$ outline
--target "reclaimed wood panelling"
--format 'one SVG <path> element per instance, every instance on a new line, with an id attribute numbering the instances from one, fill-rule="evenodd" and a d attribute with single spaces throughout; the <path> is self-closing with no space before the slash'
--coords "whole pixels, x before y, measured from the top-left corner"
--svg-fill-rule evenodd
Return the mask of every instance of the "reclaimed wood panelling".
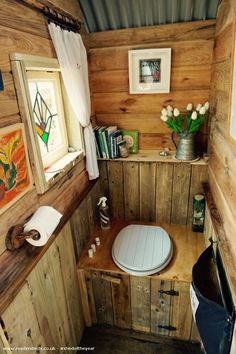
<path id="1" fill-rule="evenodd" d="M 156 334 L 169 335 L 169 330 L 158 327 L 159 326 L 167 326 L 171 325 L 170 319 L 171 309 L 171 296 L 166 294 L 162 293 L 162 291 L 167 291 L 171 289 L 171 281 L 165 280 L 161 280 L 152 278 L 151 281 L 151 332 Z"/>
<path id="2" fill-rule="evenodd" d="M 108 173 L 109 191 L 108 198 L 110 203 L 113 218 L 118 219 L 136 220 L 147 221 L 152 221 L 168 223 L 181 223 L 179 224 L 191 223 L 192 211 L 192 200 L 194 193 L 202 193 L 202 188 L 201 183 L 208 180 L 207 164 L 172 163 L 158 162 L 106 161 L 99 160 L 99 164 L 103 167 L 100 170 L 100 178 L 105 181 L 103 189 L 108 191 L 106 166 L 108 165 Z"/>
<path id="3" fill-rule="evenodd" d="M 81 338 L 83 329 L 83 322 L 78 288 L 78 284 L 71 232 L 69 222 L 58 236 L 58 239 L 53 243 L 27 278 L 22 288 L 2 315 L 5 329 L 8 335 L 11 346 L 17 346 L 21 347 L 25 346 L 32 347 L 30 346 L 41 347 L 46 346 L 51 347 L 70 346 L 74 346 L 78 344 Z"/>
<path id="4" fill-rule="evenodd" d="M 106 196 L 108 199 L 109 195 L 109 192 L 108 177 L 107 162 L 105 161 L 98 161 L 99 171 L 100 175 L 99 176 L 100 183 L 100 187 L 102 195 Z"/>
<path id="5" fill-rule="evenodd" d="M 206 21 L 196 21 L 194 22 L 163 25 L 157 26 L 151 26 L 147 28 L 127 29 L 117 30 L 116 32 L 117 34 L 115 42 L 116 46 L 150 43 L 165 41 L 191 41 L 200 39 L 204 39 L 208 40 L 213 38 L 215 29 L 215 20 Z M 114 33 L 109 31 L 102 32 L 91 33 L 90 38 L 90 48 L 98 48 L 109 47 L 114 45 Z"/>
<path id="6" fill-rule="evenodd" d="M 0 92 L 0 104 L 1 108 L 0 113 L 0 122 L 2 117 L 10 116 L 15 115 L 19 113 L 18 105 L 16 99 L 16 94 L 13 82 L 12 74 L 5 72 L 3 74 L 4 90 Z"/>
<path id="7" fill-rule="evenodd" d="M 139 220 L 140 216 L 140 197 L 139 174 L 139 163 L 132 162 L 132 163 L 127 164 L 123 164 L 124 190 L 124 199 L 125 215 L 125 219 L 128 220 Z"/>
<path id="8" fill-rule="evenodd" d="M 123 219 L 124 217 L 124 197 L 123 182 L 124 184 L 123 177 L 123 166 L 122 162 L 114 161 L 108 161 L 107 164 L 108 170 L 109 192 L 109 196 L 111 211 L 111 213 L 114 218 Z"/>
<path id="9" fill-rule="evenodd" d="M 209 173 L 209 182 L 215 203 L 222 220 L 222 225 L 225 237 L 222 244 L 226 246 L 222 248 L 223 255 L 221 256 L 231 261 L 229 263 L 233 264 L 236 258 L 235 243 L 236 228 L 235 219 L 235 192 L 236 188 L 235 181 L 236 168 L 235 159 L 236 155 L 235 142 L 230 138 L 229 129 L 229 122 L 231 114 L 231 106 L 230 102 L 231 86 L 233 78 L 232 69 L 233 61 L 235 66 L 236 59 L 234 55 L 236 15 L 236 0 L 231 1 L 223 0 L 220 5 L 218 10 L 216 22 L 216 34 L 214 54 L 212 83 L 211 88 L 211 127 L 209 144 L 210 148 Z M 234 268 L 230 265 L 226 272 Z M 233 297 L 235 295 L 235 285 L 233 285 L 234 291 Z M 216 236 L 221 238 L 221 235 Z M 232 283 L 234 284 L 233 278 Z"/>
<path id="10" fill-rule="evenodd" d="M 150 278 L 146 277 L 142 277 L 130 276 L 131 290 L 131 299 L 132 321 L 132 329 L 141 331 L 146 332 L 150 332 L 150 296 L 151 291 L 150 286 Z"/>
<path id="11" fill-rule="evenodd" d="M 26 282 L 18 295 L 12 302 L 8 309 L 4 312 L 3 317 L 4 325 L 7 330 L 7 333 L 10 346 L 13 347 L 24 346 L 29 347 L 33 346 L 37 348 L 46 346 L 47 340 L 50 336 L 48 334 L 48 338 L 44 338 L 41 332 L 40 325 L 37 316 L 32 298 L 31 292 L 27 282 Z"/>
<path id="12" fill-rule="evenodd" d="M 169 164 L 161 163 L 158 162 L 156 168 L 156 221 L 161 222 L 169 223 L 171 220 L 171 213 L 172 195 L 173 173 L 173 168 L 174 168 L 173 164 Z"/>
<path id="13" fill-rule="evenodd" d="M 190 184 L 191 174 L 191 165 L 182 163 L 184 164 L 174 164 L 173 182 L 172 199 L 171 217 L 171 221 L 174 223 L 186 224 L 187 220 L 187 215 L 189 199 Z"/>
<path id="14" fill-rule="evenodd" d="M 189 340 L 191 332 L 192 314 L 191 306 L 190 301 L 189 290 L 190 284 L 186 282 L 173 281 L 173 290 L 178 292 L 180 294 L 177 296 L 173 296 L 172 300 L 171 317 L 171 326 L 176 327 L 176 331 L 170 332 L 170 336 L 177 337 L 182 339 Z"/>
<path id="15" fill-rule="evenodd" d="M 156 164 L 154 163 L 145 163 L 141 162 L 143 163 L 139 163 L 140 183 L 140 220 L 147 221 L 155 221 L 156 219 L 156 182 L 155 178 L 156 172 Z"/>
<path id="16" fill-rule="evenodd" d="M 186 107 L 186 91 L 188 91 L 188 99 L 195 104 L 209 100 L 209 94 L 211 78 L 211 70 L 214 39 L 214 21 L 165 25 L 143 28 L 128 29 L 102 33 L 94 33 L 90 35 L 89 67 L 91 75 L 91 87 L 93 94 L 92 100 L 95 114 L 97 118 L 97 123 L 103 125 L 116 125 L 121 128 L 139 130 L 139 144 L 141 149 L 160 149 L 166 147 L 172 150 L 174 149 L 169 130 L 159 120 L 161 108 L 170 104 L 178 107 L 184 111 Z M 147 48 L 171 48 L 171 86 L 170 93 L 165 94 L 129 95 L 128 64 L 128 51 L 132 49 L 144 49 Z M 201 152 L 205 150 L 206 140 L 202 135 L 198 145 Z"/>
<path id="17" fill-rule="evenodd" d="M 129 275 L 122 274 L 117 277 L 121 280 L 120 284 L 116 284 L 115 282 L 111 283 L 112 295 L 113 312 L 114 316 L 114 325 L 123 328 L 131 328 L 131 310 L 130 287 L 130 280 Z"/>
<path id="18" fill-rule="evenodd" d="M 112 299 L 111 288 L 111 284 L 105 280 L 101 276 L 103 273 L 92 271 L 91 273 L 93 290 L 96 312 L 97 319 L 99 323 L 110 324 L 111 326 L 114 322 L 113 316 Z"/>

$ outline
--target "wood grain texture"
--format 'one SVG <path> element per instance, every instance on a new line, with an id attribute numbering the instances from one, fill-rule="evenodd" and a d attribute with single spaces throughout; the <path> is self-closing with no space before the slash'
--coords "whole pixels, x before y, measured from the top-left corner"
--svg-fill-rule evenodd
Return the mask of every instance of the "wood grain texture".
<path id="1" fill-rule="evenodd" d="M 96 271 L 92 271 L 91 273 L 94 296 L 95 305 L 96 309 L 96 314 L 98 322 L 99 323 L 110 324 L 111 326 L 114 322 L 113 316 L 112 301 L 111 286 L 110 282 L 108 282 L 101 277 L 102 273 Z"/>
<path id="2" fill-rule="evenodd" d="M 20 115 L 17 114 L 17 115 L 2 117 L 1 116 L 0 123 L 0 128 L 3 128 L 10 125 L 14 124 L 21 123 Z"/>
<path id="3" fill-rule="evenodd" d="M 236 265 L 235 264 L 236 255 L 235 248 L 235 236 L 236 232 L 235 219 L 235 175 L 236 171 L 235 158 L 235 142 L 230 137 L 229 130 L 229 126 L 231 111 L 230 97 L 231 93 L 231 86 L 233 78 L 232 71 L 232 66 L 235 62 L 234 51 L 235 18 L 236 0 L 231 1 L 223 0 L 217 13 L 216 28 L 216 39 L 214 52 L 213 71 L 211 90 L 211 127 L 209 145 L 210 150 L 209 171 L 209 182 L 215 205 L 221 220 L 220 224 L 214 216 L 216 214 L 211 212 L 211 218 L 215 219 L 213 223 L 216 233 L 216 237 L 219 241 L 222 258 L 224 259 L 225 270 L 228 277 L 234 301 L 236 301 L 236 290 L 235 277 L 232 276 L 232 270 L 235 274 Z M 235 344 L 235 332 L 233 342 Z M 210 228 L 210 232 L 214 231 Z"/>
<path id="4" fill-rule="evenodd" d="M 173 170 L 174 166 L 171 164 L 167 164 L 158 162 L 156 168 L 156 221 L 168 223 L 171 222 L 171 215 L 172 195 L 173 172 Z"/>
<path id="5" fill-rule="evenodd" d="M 102 192 L 102 195 L 106 196 L 108 199 L 109 195 L 109 188 L 108 177 L 107 162 L 105 161 L 99 161 L 98 164 L 99 168 L 99 172 L 100 176 L 99 176 L 101 192 Z"/>
<path id="6" fill-rule="evenodd" d="M 132 321 L 132 329 L 141 331 L 146 332 L 150 332 L 150 291 L 151 293 L 150 284 L 150 278 L 146 277 L 140 277 L 130 276 L 131 292 L 131 299 Z"/>
<path id="7" fill-rule="evenodd" d="M 183 163 L 184 164 L 174 164 L 173 181 L 172 199 L 171 220 L 172 223 L 179 223 L 183 224 L 187 223 L 188 207 L 189 200 L 190 178 L 191 166 Z"/>
<path id="8" fill-rule="evenodd" d="M 160 292 L 165 291 L 171 290 L 172 286 L 171 281 L 154 279 L 152 277 L 151 282 L 151 332 L 157 334 L 165 335 L 169 335 L 169 331 L 165 329 L 157 327 L 160 326 L 167 326 L 171 325 L 170 319 L 171 307 L 171 296 Z"/>
<path id="9" fill-rule="evenodd" d="M 139 163 L 140 185 L 140 220 L 147 221 L 155 221 L 156 219 L 156 164 L 154 163 Z"/>
<path id="10" fill-rule="evenodd" d="M 92 307 L 89 301 L 89 291 L 87 285 L 87 279 L 89 278 L 90 282 L 91 280 L 91 275 L 89 271 L 81 270 L 83 269 L 78 269 L 77 271 L 79 286 L 81 297 L 82 306 L 82 310 L 84 322 L 87 327 L 92 326 L 92 321 L 91 312 L 90 308 Z"/>
<path id="11" fill-rule="evenodd" d="M 62 272 L 62 278 L 64 286 L 64 290 L 66 301 L 66 306 L 68 319 L 68 323 L 71 343 L 79 343 L 82 337 L 84 326 L 84 321 L 82 315 L 81 297 L 80 293 L 78 280 L 76 266 L 76 262 L 70 222 L 68 222 L 63 229 L 56 239 L 55 244 L 59 252 L 60 256 L 60 265 Z"/>
<path id="12" fill-rule="evenodd" d="M 125 274 L 121 274 L 117 276 L 120 281 L 120 284 L 112 283 L 111 282 L 112 295 L 112 299 L 114 319 L 114 325 L 119 327 L 122 328 L 131 328 L 131 320 L 132 322 L 131 314 L 131 310 L 130 287 L 130 280 L 129 275 Z"/>
<path id="13" fill-rule="evenodd" d="M 181 91 L 173 91 L 168 94 L 164 93 L 158 95 L 158 100 L 155 94 L 149 94 L 131 95 L 125 92 L 121 93 L 95 93 L 93 96 L 94 106 L 96 113 L 101 114 L 118 114 L 124 112 L 133 114 L 136 113 L 140 114 L 151 113 L 156 113 L 158 119 L 159 119 L 161 110 L 165 106 L 169 105 L 178 106 L 180 110 L 184 111 L 186 107 L 186 99 L 185 92 L 180 90 Z M 196 105 L 200 102 L 204 102 L 208 100 L 209 96 L 209 90 L 203 89 L 201 90 L 188 90 L 188 96 L 191 97 L 192 104 Z"/>
<path id="14" fill-rule="evenodd" d="M 16 98 L 15 88 L 14 87 L 12 75 L 9 73 L 3 73 L 3 78 L 4 90 L 0 92 L 0 103 L 1 107 L 0 116 L 0 122 L 2 117 L 4 117 L 18 114 L 19 110 Z"/>
<path id="15" fill-rule="evenodd" d="M 124 199 L 125 219 L 128 220 L 139 220 L 140 218 L 140 209 L 139 207 L 140 199 L 139 174 L 139 164 L 137 163 L 131 163 L 127 164 L 125 163 L 123 164 L 124 192 Z"/>
<path id="16" fill-rule="evenodd" d="M 192 314 L 191 306 L 190 302 L 189 289 L 190 284 L 189 283 L 174 281 L 173 284 L 173 289 L 179 293 L 179 296 L 174 296 L 172 299 L 171 317 L 170 321 L 172 326 L 176 327 L 176 331 L 170 332 L 170 336 L 177 337 L 182 339 L 189 340 L 191 332 Z"/>
<path id="17" fill-rule="evenodd" d="M 215 20 L 210 20 L 206 21 L 196 21 L 193 23 L 185 23 L 171 24 L 155 26 L 146 27 L 134 29 L 128 29 L 116 30 L 116 39 L 115 44 L 118 46 L 130 44 L 138 44 L 151 43 L 165 41 L 185 41 L 183 40 L 191 41 L 201 39 L 206 39 L 208 40 L 214 38 L 215 26 Z M 105 31 L 101 32 L 91 33 L 90 38 L 90 47 L 93 48 L 108 47 L 114 45 L 114 32 Z"/>
<path id="18" fill-rule="evenodd" d="M 187 66 L 180 67 L 176 67 L 171 78 L 171 82 L 170 84 L 171 90 L 192 90 L 193 86 L 196 89 L 210 89 L 211 69 L 211 65 L 197 65 L 193 67 Z M 114 92 L 124 92 L 129 90 L 128 70 L 119 70 L 115 70 L 97 71 L 95 75 L 91 75 L 91 88 L 93 93 Z"/>
<path id="19" fill-rule="evenodd" d="M 116 161 L 109 161 L 107 164 L 108 170 L 109 192 L 109 196 L 111 211 L 113 218 L 123 219 L 124 217 L 124 205 L 123 176 L 123 166 L 122 162 Z"/>
<path id="20" fill-rule="evenodd" d="M 37 348 L 37 347 L 46 346 L 46 341 L 41 332 L 40 325 L 38 321 L 37 314 L 35 311 L 34 305 L 31 294 L 30 289 L 27 282 L 26 282 L 18 295 L 12 302 L 2 316 L 7 333 L 9 337 L 9 342 L 11 347 L 16 347 L 25 346 L 29 347 L 33 346 Z"/>
<path id="21" fill-rule="evenodd" d="M 207 65 L 211 64 L 212 60 L 213 48 L 213 37 L 212 40 L 181 41 L 176 42 L 174 41 L 168 41 L 159 43 L 155 42 L 151 43 L 152 48 L 168 48 L 168 47 L 172 49 L 172 67 L 188 66 L 192 66 L 193 62 L 197 65 Z M 97 49 L 90 49 L 89 54 L 89 61 L 91 73 L 92 76 L 94 71 L 109 70 L 123 70 L 128 68 L 128 50 L 135 49 L 149 49 L 151 45 L 140 45 L 124 46 L 118 47 L 114 46 L 115 41 L 111 47 Z M 186 52 L 189 54 L 186 57 Z M 115 36 L 115 33 L 112 34 Z"/>

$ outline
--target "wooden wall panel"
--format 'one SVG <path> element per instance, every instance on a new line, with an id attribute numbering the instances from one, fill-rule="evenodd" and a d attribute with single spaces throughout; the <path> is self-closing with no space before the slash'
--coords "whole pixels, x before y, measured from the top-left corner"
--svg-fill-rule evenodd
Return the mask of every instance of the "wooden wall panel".
<path id="1" fill-rule="evenodd" d="M 13 79 L 11 72 L 10 57 L 11 53 L 19 53 L 43 56 L 51 58 L 57 57 L 47 28 L 47 22 L 40 13 L 33 9 L 25 6 L 20 2 L 13 0 L 4 0 L 1 2 L 0 15 L 0 65 L 3 75 L 4 90 L 0 92 L 0 126 L 1 128 L 21 121 L 18 104 L 15 91 Z M 53 188 L 44 195 L 39 197 L 34 189 L 28 193 L 15 204 L 0 216 L 0 222 L 1 226 L 0 235 L 0 255 L 6 250 L 5 243 L 5 236 L 8 230 L 12 225 L 22 222 L 33 213 L 41 205 L 52 205 L 63 213 L 70 200 L 82 193 L 85 185 L 88 185 L 88 178 L 86 172 L 79 176 L 81 169 L 75 168 Z M 72 13 L 74 17 L 79 16 L 80 12 L 78 2 L 75 0 L 70 1 L 58 0 L 46 0 L 48 5 L 52 5 L 59 9 L 68 13 Z M 37 1 L 29 0 L 28 2 L 39 6 L 44 0 Z"/>
<path id="2" fill-rule="evenodd" d="M 236 1 L 223 0 L 220 5 L 218 10 L 216 24 L 216 37 L 214 53 L 213 72 L 211 90 L 211 120 L 210 143 L 209 180 L 212 193 L 218 210 L 223 221 L 223 226 L 226 237 L 229 242 L 231 253 L 228 257 L 236 258 L 235 244 L 236 227 L 235 220 L 235 203 L 236 187 L 235 183 L 236 165 L 236 143 L 230 139 L 229 130 L 229 121 L 231 113 L 230 97 L 231 91 L 232 73 L 231 68 L 234 49 L 234 41 Z M 236 61 L 234 56 L 234 66 Z"/>
<path id="3" fill-rule="evenodd" d="M 111 282 L 112 296 L 113 309 L 114 319 L 114 325 L 123 328 L 131 328 L 131 310 L 130 287 L 130 278 L 128 274 L 126 275 L 122 274 L 118 276 L 121 281 L 120 284 L 114 283 L 116 282 Z"/>
<path id="4" fill-rule="evenodd" d="M 139 174 L 139 163 L 133 162 L 127 164 L 125 163 L 123 164 L 124 186 L 124 198 L 125 216 L 125 220 L 139 220 L 140 216 L 140 197 Z"/>
<path id="5" fill-rule="evenodd" d="M 140 219 L 144 221 L 155 221 L 156 219 L 156 167 L 156 163 L 140 163 L 139 166 L 140 172 L 139 170 L 140 176 Z"/>
<path id="6" fill-rule="evenodd" d="M 122 162 L 116 161 L 110 161 L 107 163 L 108 167 L 108 171 L 109 191 L 109 197 L 111 212 L 112 217 L 119 219 L 124 219 L 124 198 L 123 183 L 124 183 L 123 176 L 123 166 Z"/>
<path id="7" fill-rule="evenodd" d="M 150 285 L 150 278 L 146 277 L 140 277 L 130 276 L 131 288 L 131 299 L 132 321 L 132 329 L 141 331 L 146 332 L 150 332 L 150 290 L 151 292 Z"/>
<path id="8" fill-rule="evenodd" d="M 169 335 L 169 330 L 158 327 L 159 326 L 167 326 L 171 325 L 170 319 L 171 309 L 171 296 L 160 292 L 163 291 L 169 291 L 171 288 L 171 281 L 165 280 L 160 280 L 153 278 L 151 280 L 151 332 L 157 334 L 165 335 Z"/>
<path id="9" fill-rule="evenodd" d="M 187 220 L 187 215 L 189 199 L 190 181 L 191 166 L 188 164 L 181 163 L 183 164 L 174 164 L 173 183 L 172 202 L 171 215 L 171 219 L 172 223 L 176 223 L 185 224 Z"/>
<path id="10" fill-rule="evenodd" d="M 56 240 L 50 247 L 28 277 L 24 285 L 11 303 L 2 315 L 5 328 L 9 338 L 9 345 L 14 346 L 41 347 L 46 346 L 50 347 L 54 346 L 57 348 L 61 346 L 76 346 L 80 341 L 84 327 L 80 302 L 80 298 L 74 253 L 71 232 L 69 222 L 61 232 Z"/>
<path id="11" fill-rule="evenodd" d="M 189 41 L 206 39 L 207 40 L 213 38 L 215 29 L 215 20 L 211 20 L 206 22 L 198 21 L 183 23 L 171 24 L 159 26 L 150 26 L 147 31 L 146 27 L 141 28 L 116 30 L 117 35 L 115 42 L 116 46 L 151 43 L 167 41 Z M 114 31 L 105 31 L 101 32 L 91 33 L 90 38 L 90 48 L 97 48 L 110 47 L 114 45 Z"/>
<path id="12" fill-rule="evenodd" d="M 156 221 L 160 222 L 169 223 L 170 223 L 171 219 L 172 192 L 173 174 L 173 168 L 174 168 L 173 164 L 167 164 L 158 162 L 157 164 L 156 179 Z"/>
<path id="13" fill-rule="evenodd" d="M 211 78 L 211 70 L 214 39 L 214 21 L 201 21 L 203 22 L 176 24 L 114 31 L 105 33 L 94 33 L 90 35 L 90 41 L 89 64 L 91 76 L 92 101 L 98 124 L 105 125 L 116 125 L 121 128 L 138 130 L 140 134 L 140 149 L 162 149 L 167 146 L 170 150 L 175 150 L 170 137 L 170 132 L 159 119 L 161 109 L 169 104 L 177 106 L 184 111 L 189 100 L 195 104 L 209 100 L 209 94 Z M 170 93 L 163 94 L 129 95 L 128 66 L 128 49 L 144 49 L 146 48 L 172 48 L 171 67 L 171 86 Z M 199 144 L 201 152 L 205 149 L 205 138 L 201 137 Z M 188 99 L 185 97 L 188 90 Z"/>

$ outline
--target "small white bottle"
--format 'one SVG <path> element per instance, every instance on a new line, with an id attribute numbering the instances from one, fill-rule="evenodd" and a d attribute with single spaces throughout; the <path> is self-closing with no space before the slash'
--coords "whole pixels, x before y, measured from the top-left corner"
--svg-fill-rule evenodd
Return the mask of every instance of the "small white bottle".
<path id="1" fill-rule="evenodd" d="M 101 197 L 99 200 L 98 204 L 99 208 L 100 221 L 101 229 L 109 229 L 110 227 L 110 223 L 109 208 L 107 204 L 106 205 L 107 198 L 105 197 Z"/>

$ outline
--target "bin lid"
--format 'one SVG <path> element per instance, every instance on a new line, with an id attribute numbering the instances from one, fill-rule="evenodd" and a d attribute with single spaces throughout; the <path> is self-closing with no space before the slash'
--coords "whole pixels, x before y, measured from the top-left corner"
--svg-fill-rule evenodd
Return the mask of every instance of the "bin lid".
<path id="1" fill-rule="evenodd" d="M 112 248 L 112 257 L 117 266 L 126 272 L 133 275 L 139 275 L 141 276 L 153 274 L 163 269 L 171 260 L 173 252 L 172 242 L 167 232 L 162 227 L 147 225 L 129 225 L 121 230 L 114 241 Z"/>

